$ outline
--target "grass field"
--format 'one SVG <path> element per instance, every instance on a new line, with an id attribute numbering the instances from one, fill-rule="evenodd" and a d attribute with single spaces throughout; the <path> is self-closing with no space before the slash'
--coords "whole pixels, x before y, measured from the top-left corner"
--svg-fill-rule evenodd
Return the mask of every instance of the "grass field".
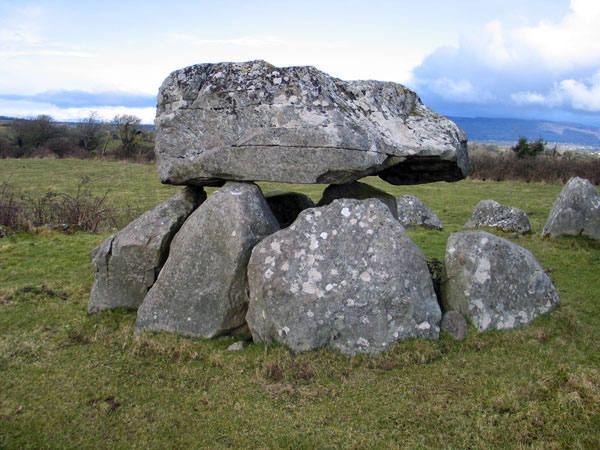
<path id="1" fill-rule="evenodd" d="M 580 238 L 541 239 L 540 232 L 561 185 L 469 181 L 400 187 L 370 177 L 367 181 L 395 195 L 415 194 L 437 213 L 447 229 L 443 232 L 410 229 L 409 233 L 428 258 L 442 258 L 448 233 L 461 229 L 479 200 L 490 198 L 528 212 L 534 232 L 523 237 L 492 231 L 530 249 L 548 271 L 562 298 L 557 310 L 515 331 L 477 333 L 472 328 L 466 341 L 456 342 L 443 333 L 439 341 L 415 340 L 396 344 L 386 353 L 373 357 L 346 357 L 329 349 L 295 356 L 280 346 L 251 345 L 237 354 L 226 350 L 234 339 L 194 340 L 167 334 L 133 335 L 134 311 L 119 310 L 88 316 L 86 309 L 93 278 L 88 253 L 111 232 L 101 234 L 40 232 L 0 239 L 0 448 L 223 448 L 600 448 L 600 243 Z M 181 188 L 160 185 L 153 166 L 113 162 L 64 160 L 0 160 L 0 182 L 7 181 L 36 196 L 50 190 L 73 193 L 81 176 L 90 176 L 96 194 L 108 193 L 113 204 L 149 209 Z M 324 186 L 290 186 L 261 182 L 262 190 L 283 189 L 302 191 L 318 201 Z"/>

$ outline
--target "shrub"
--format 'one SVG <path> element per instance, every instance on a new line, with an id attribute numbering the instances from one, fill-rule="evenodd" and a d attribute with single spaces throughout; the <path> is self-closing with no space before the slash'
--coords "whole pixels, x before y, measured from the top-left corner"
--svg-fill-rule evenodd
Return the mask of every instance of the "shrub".
<path id="1" fill-rule="evenodd" d="M 38 227 L 47 226 L 66 231 L 79 230 L 96 233 L 105 228 L 119 228 L 134 218 L 137 214 L 136 210 L 129 208 L 122 210 L 111 207 L 108 203 L 108 198 L 107 194 L 96 196 L 91 193 L 91 182 L 89 177 L 83 177 L 80 181 L 75 195 L 62 193 L 48 192 L 40 198 L 33 198 L 19 194 L 11 184 L 4 182 L 0 188 L 0 224 L 12 230 L 33 231 Z"/>
<path id="2" fill-rule="evenodd" d="M 545 152 L 545 148 L 547 143 L 540 138 L 533 143 L 529 143 L 527 137 L 521 137 L 516 145 L 510 148 L 518 158 L 533 157 L 537 156 Z"/>

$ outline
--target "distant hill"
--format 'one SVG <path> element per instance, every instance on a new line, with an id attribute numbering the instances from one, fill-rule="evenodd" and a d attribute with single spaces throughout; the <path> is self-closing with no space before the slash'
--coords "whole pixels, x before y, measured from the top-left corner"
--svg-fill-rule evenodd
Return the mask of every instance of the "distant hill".
<path id="1" fill-rule="evenodd" d="M 578 124 L 534 120 L 512 119 L 478 118 L 448 117 L 465 131 L 471 141 L 492 142 L 515 142 L 521 137 L 526 137 L 530 140 L 541 138 L 550 143 L 565 144 L 572 144 L 600 149 L 600 128 Z"/>

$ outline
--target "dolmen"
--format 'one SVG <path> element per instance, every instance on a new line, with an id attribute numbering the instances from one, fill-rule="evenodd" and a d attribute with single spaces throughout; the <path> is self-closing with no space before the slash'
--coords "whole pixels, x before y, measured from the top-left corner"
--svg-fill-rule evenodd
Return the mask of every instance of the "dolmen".
<path id="1" fill-rule="evenodd" d="M 160 87 L 156 121 L 156 158 L 161 182 L 186 186 L 184 190 L 130 224 L 91 251 L 95 278 L 89 305 L 89 313 L 120 307 L 138 309 L 135 332 L 166 331 L 192 337 L 210 338 L 228 333 L 249 336 L 256 342 L 279 342 L 298 352 L 327 347 L 349 354 L 381 352 L 397 341 L 415 338 L 439 338 L 442 312 L 424 254 L 412 241 L 399 220 L 395 198 L 356 180 L 371 174 L 395 185 L 462 180 L 470 171 L 465 135 L 454 123 L 424 106 L 417 95 L 399 84 L 374 81 L 340 81 L 312 67 L 277 68 L 263 61 L 240 63 L 201 64 L 173 72 Z M 328 184 L 322 200 L 317 204 L 302 194 L 284 191 L 264 195 L 256 181 Z M 468 315 L 470 307 L 448 300 L 452 324 L 458 323 L 452 315 Z M 203 186 L 220 187 L 207 198 Z M 527 320 L 535 317 L 535 311 L 526 310 Z M 514 319 L 515 327 L 526 321 Z"/>

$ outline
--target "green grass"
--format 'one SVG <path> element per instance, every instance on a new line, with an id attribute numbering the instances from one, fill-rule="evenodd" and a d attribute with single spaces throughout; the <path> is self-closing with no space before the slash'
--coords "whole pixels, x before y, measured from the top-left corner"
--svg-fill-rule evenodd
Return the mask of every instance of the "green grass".
<path id="1" fill-rule="evenodd" d="M 479 200 L 489 198 L 527 211 L 535 233 L 517 238 L 507 233 L 493 231 L 531 250 L 549 272 L 562 297 L 558 309 L 517 331 L 478 333 L 471 329 L 467 340 L 457 343 L 444 333 L 438 342 L 421 340 L 398 343 L 386 353 L 373 357 L 346 357 L 329 349 L 295 356 L 280 346 L 253 345 L 234 354 L 225 350 L 234 339 L 194 340 L 167 334 L 133 335 L 135 312 L 120 310 L 90 316 L 85 312 L 93 279 L 88 252 L 107 236 L 82 233 L 67 235 L 49 232 L 0 239 L 0 448 L 170 448 L 307 448 L 600 448 L 600 243 L 581 238 L 541 239 L 540 232 L 561 186 L 470 181 L 399 187 L 371 178 L 367 181 L 395 195 L 415 194 L 442 218 L 446 231 L 408 230 L 428 258 L 442 258 L 448 233 L 461 229 Z M 152 165 L 87 161 L 41 160 L 0 160 L 0 182 L 8 180 L 37 195 L 49 189 L 73 192 L 81 175 L 90 176 L 97 193 L 109 192 L 109 199 L 119 205 L 131 204 L 146 210 L 182 188 L 161 186 Z M 317 201 L 324 187 L 260 183 L 264 190 L 283 189 L 303 191 Z"/>

